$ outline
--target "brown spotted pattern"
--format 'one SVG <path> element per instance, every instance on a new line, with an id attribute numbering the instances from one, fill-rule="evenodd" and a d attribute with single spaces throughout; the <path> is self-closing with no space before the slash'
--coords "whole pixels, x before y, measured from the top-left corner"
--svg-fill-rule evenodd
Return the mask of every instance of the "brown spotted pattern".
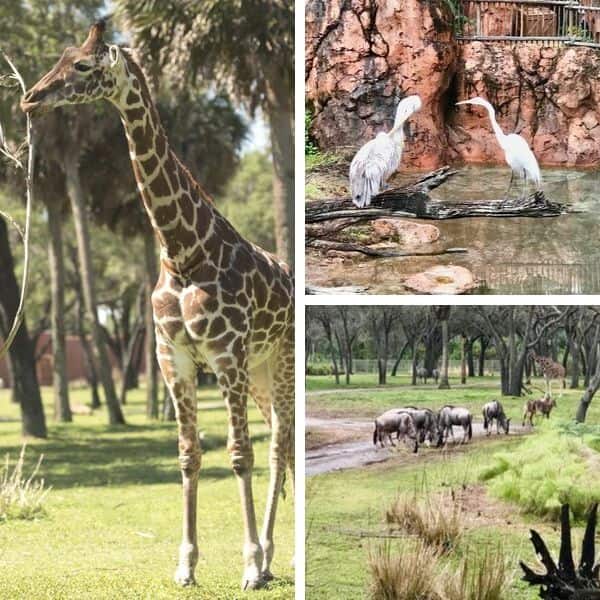
<path id="1" fill-rule="evenodd" d="M 208 196 L 171 150 L 141 69 L 127 51 L 102 41 L 103 26 L 95 25 L 81 48 L 67 49 L 56 67 L 28 92 L 22 103 L 24 111 L 107 98 L 118 109 L 125 129 L 133 171 L 145 207 L 161 247 L 161 270 L 152 298 L 160 368 L 173 399 L 178 423 L 179 451 L 184 493 L 184 528 L 176 579 L 180 584 L 194 583 L 194 571 L 198 556 L 196 528 L 196 496 L 201 457 L 197 426 L 196 375 L 199 366 L 209 367 L 216 375 L 228 412 L 228 447 L 241 496 L 244 527 L 244 572 L 242 584 L 245 589 L 260 587 L 271 577 L 270 566 L 273 554 L 273 531 L 276 509 L 287 467 L 293 483 L 294 462 L 294 331 L 293 282 L 288 266 L 243 238 L 217 210 Z M 251 485 L 253 454 L 248 424 L 247 398 L 250 393 L 272 431 L 270 454 L 270 482 L 263 528 L 258 536 Z M 82 74 L 80 63 L 91 66 Z"/>

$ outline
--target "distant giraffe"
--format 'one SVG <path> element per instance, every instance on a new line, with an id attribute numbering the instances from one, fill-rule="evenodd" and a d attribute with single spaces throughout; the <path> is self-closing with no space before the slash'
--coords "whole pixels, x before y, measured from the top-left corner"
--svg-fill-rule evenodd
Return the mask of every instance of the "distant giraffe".
<path id="1" fill-rule="evenodd" d="M 561 380 L 563 390 L 566 386 L 565 378 L 566 374 L 565 368 L 561 364 L 556 362 L 549 358 L 538 355 L 532 349 L 531 354 L 534 361 L 540 366 L 546 385 L 546 393 L 551 396 L 551 381 L 554 379 Z"/>

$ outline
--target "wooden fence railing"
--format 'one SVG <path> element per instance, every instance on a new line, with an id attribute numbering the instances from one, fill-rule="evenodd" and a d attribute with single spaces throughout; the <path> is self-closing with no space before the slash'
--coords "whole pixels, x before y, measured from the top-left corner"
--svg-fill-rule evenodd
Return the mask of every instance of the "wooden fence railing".
<path id="1" fill-rule="evenodd" d="M 512 42 L 547 42 L 551 44 L 562 44 L 600 47 L 600 0 L 462 0 L 457 6 L 455 17 L 455 29 L 459 40 L 503 41 Z"/>

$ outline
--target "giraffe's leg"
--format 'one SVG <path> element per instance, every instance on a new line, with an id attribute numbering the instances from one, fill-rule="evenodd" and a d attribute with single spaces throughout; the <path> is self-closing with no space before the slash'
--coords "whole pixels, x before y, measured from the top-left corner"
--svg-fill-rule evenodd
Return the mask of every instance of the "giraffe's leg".
<path id="1" fill-rule="evenodd" d="M 233 470 L 237 480 L 242 509 L 244 532 L 244 546 L 243 550 L 244 570 L 242 580 L 242 590 L 258 589 L 264 585 L 261 573 L 263 554 L 258 535 L 252 487 L 252 476 L 254 457 L 248 426 L 247 401 L 249 385 L 245 343 L 242 339 L 233 341 L 231 348 L 238 348 L 227 355 L 221 355 L 211 362 L 228 411 L 229 424 L 228 437 L 228 446 Z"/>
<path id="2" fill-rule="evenodd" d="M 183 487 L 183 528 L 182 541 L 179 551 L 179 562 L 174 576 L 176 583 L 186 586 L 195 583 L 194 572 L 198 559 L 197 531 L 196 525 L 197 489 L 201 458 L 201 450 L 197 433 L 196 410 L 196 368 L 191 358 L 185 350 L 176 349 L 161 337 L 157 331 L 157 354 L 160 367 L 174 404 L 178 426 L 178 445 Z"/>
<path id="3" fill-rule="evenodd" d="M 270 479 L 264 520 L 260 538 L 264 554 L 262 573 L 264 579 L 269 580 L 273 578 L 270 568 L 274 552 L 273 534 L 278 502 L 280 496 L 287 467 L 290 471 L 290 479 L 293 495 L 294 473 L 295 429 L 294 416 L 294 330 L 290 328 L 283 339 L 277 352 L 266 367 L 270 386 L 272 433 L 269 458 L 270 468 Z"/>

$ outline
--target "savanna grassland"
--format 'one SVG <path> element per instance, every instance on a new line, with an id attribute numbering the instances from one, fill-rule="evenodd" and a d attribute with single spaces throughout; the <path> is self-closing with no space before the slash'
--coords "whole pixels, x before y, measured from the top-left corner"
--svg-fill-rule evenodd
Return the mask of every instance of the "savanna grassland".
<path id="1" fill-rule="evenodd" d="M 470 444 L 441 450 L 421 448 L 417 457 L 401 446 L 389 452 L 389 460 L 355 469 L 342 470 L 309 477 L 306 484 L 307 560 L 306 590 L 308 599 L 358 598 L 369 597 L 370 574 L 368 560 L 379 544 L 389 543 L 392 552 L 414 543 L 414 536 L 404 535 L 390 539 L 385 514 L 399 497 L 438 499 L 452 498 L 460 508 L 461 532 L 458 541 L 441 561 L 448 577 L 455 572 L 464 557 L 476 557 L 491 551 L 500 551 L 506 560 L 509 585 L 502 597 L 512 600 L 534 600 L 539 592 L 520 581 L 519 559 L 536 568 L 537 563 L 529 538 L 529 528 L 538 529 L 557 557 L 559 537 L 556 527 L 556 516 L 561 500 L 566 499 L 572 504 L 578 518 L 574 533 L 577 555 L 585 510 L 593 500 L 600 500 L 600 488 L 596 482 L 600 473 L 600 402 L 597 398 L 592 402 L 585 425 L 576 427 L 572 421 L 582 390 L 565 390 L 558 398 L 558 385 L 553 383 L 557 406 L 548 422 L 538 422 L 533 432 L 496 436 L 474 438 Z M 481 423 L 481 406 L 489 400 L 500 399 L 513 423 L 520 425 L 524 398 L 500 397 L 498 377 L 471 378 L 462 386 L 457 378 L 450 378 L 451 390 L 439 390 L 433 382 L 412 387 L 407 376 L 389 377 L 387 386 L 377 386 L 376 374 L 353 375 L 351 386 L 335 385 L 331 376 L 308 376 L 306 380 L 308 417 L 368 420 L 390 408 L 409 405 L 436 409 L 446 404 L 465 406 L 471 410 L 475 421 Z M 317 431 L 308 430 L 306 446 L 311 447 L 311 435 L 317 435 L 317 447 L 327 441 L 319 438 Z M 543 388 L 543 380 L 533 380 L 535 388 Z"/>
<path id="2" fill-rule="evenodd" d="M 181 533 L 181 491 L 175 423 L 148 422 L 145 415 L 145 394 L 143 389 L 130 391 L 124 410 L 128 425 L 124 427 L 107 427 L 103 408 L 90 416 L 76 415 L 72 424 L 49 423 L 49 439 L 30 441 L 26 453 L 28 474 L 42 452 L 44 456 L 40 472 L 50 490 L 44 503 L 44 513 L 31 520 L 0 520 L 0 598 L 157 599 L 230 599 L 245 596 L 240 590 L 243 533 L 238 492 L 226 449 L 227 423 L 225 409 L 217 389 L 205 388 L 199 392 L 199 423 L 204 453 L 200 476 L 198 520 L 200 559 L 196 572 L 197 587 L 181 589 L 172 581 Z M 252 593 L 252 599 L 291 599 L 294 595 L 293 570 L 290 565 L 294 548 L 292 498 L 291 493 L 281 502 L 275 532 L 276 554 L 272 570 L 278 577 L 269 590 Z M 264 510 L 269 475 L 267 462 L 269 431 L 253 406 L 250 410 L 250 425 L 255 451 L 254 488 L 259 524 Z M 7 389 L 0 391 L 0 458 L 9 453 L 14 463 L 22 444 L 18 406 L 10 403 Z M 83 405 L 89 400 L 89 390 L 79 389 L 71 391 L 71 405 Z M 50 389 L 42 390 L 47 415 L 52 414 Z"/>

